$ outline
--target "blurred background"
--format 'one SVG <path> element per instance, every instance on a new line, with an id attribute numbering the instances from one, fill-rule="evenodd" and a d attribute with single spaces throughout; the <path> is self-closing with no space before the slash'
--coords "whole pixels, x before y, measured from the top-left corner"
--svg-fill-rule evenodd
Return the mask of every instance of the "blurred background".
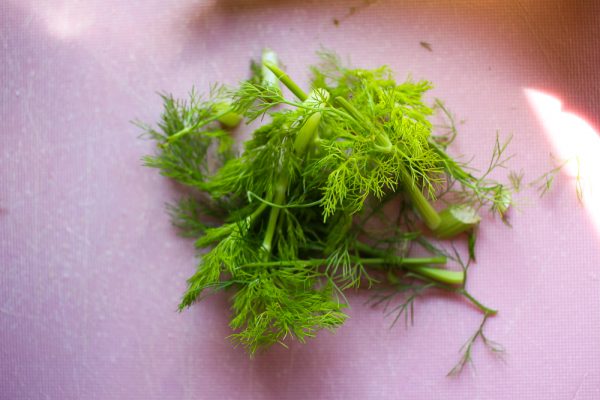
<path id="1" fill-rule="evenodd" d="M 210 1 L 3 0 L 0 7 L 0 399 L 441 399 L 599 399 L 600 391 L 600 204 L 598 200 L 600 101 L 600 3 L 592 0 L 424 1 L 397 0 L 273 1 L 214 0 Z M 140 158 L 154 150 L 130 121 L 156 122 L 162 109 L 158 91 L 183 96 L 193 87 L 205 92 L 212 81 L 233 84 L 249 76 L 249 59 L 258 58 L 263 47 L 275 49 L 290 75 L 306 86 L 308 65 L 317 62 L 316 50 L 330 48 L 354 66 L 368 68 L 388 63 L 401 79 L 409 75 L 433 81 L 432 96 L 440 98 L 462 123 L 452 152 L 485 169 L 496 137 L 512 137 L 510 170 L 523 171 L 528 183 L 566 160 L 549 193 L 540 199 L 534 189 L 521 193 L 511 216 L 512 230 L 490 217 L 482 222 L 477 261 L 469 276 L 469 291 L 501 312 L 487 323 L 487 335 L 507 348 L 502 362 L 479 344 L 473 350 L 474 365 L 457 378 L 445 377 L 459 357 L 458 349 L 478 327 L 481 315 L 463 300 L 447 297 L 426 297 L 417 302 L 414 327 L 390 327 L 391 318 L 365 304 L 369 293 L 351 294 L 350 320 L 334 334 L 323 333 L 305 345 L 274 348 L 252 360 L 228 341 L 228 297 L 216 295 L 180 314 L 175 311 L 187 277 L 194 271 L 196 262 L 192 243 L 178 237 L 163 207 L 180 196 L 180 189 L 141 164 Z"/>

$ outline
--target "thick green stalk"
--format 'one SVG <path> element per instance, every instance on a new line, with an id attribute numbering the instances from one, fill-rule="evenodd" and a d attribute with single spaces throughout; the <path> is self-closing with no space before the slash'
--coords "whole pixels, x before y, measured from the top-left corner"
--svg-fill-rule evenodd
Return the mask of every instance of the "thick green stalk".
<path id="1" fill-rule="evenodd" d="M 349 102 L 344 98 L 338 95 L 335 99 L 336 102 L 358 122 L 360 123 L 364 123 L 365 122 L 363 117 L 361 113 Z"/>
<path id="2" fill-rule="evenodd" d="M 419 260 L 416 258 L 406 258 L 398 256 L 391 255 L 384 251 L 374 248 L 367 244 L 357 241 L 355 244 L 355 249 L 361 252 L 383 259 L 389 260 L 393 263 L 401 264 L 403 260 Z M 432 257 L 420 258 L 420 260 L 428 260 L 420 263 L 414 262 L 407 262 L 410 264 L 446 264 L 447 260 L 447 256 L 439 255 L 438 256 Z"/>
<path id="3" fill-rule="evenodd" d="M 294 143 L 294 149 L 297 156 L 302 157 L 306 152 L 308 148 L 316 139 L 318 127 L 322 117 L 322 113 L 318 111 L 308 117 L 299 131 Z M 306 105 L 310 104 L 314 105 L 320 109 L 324 108 L 324 103 L 329 97 L 329 93 L 323 89 L 316 89 L 311 91 L 304 103 Z"/>
<path id="4" fill-rule="evenodd" d="M 415 207 L 429 229 L 434 230 L 440 225 L 441 221 L 440 215 L 438 213 L 429 202 L 425 196 L 417 186 L 413 180 L 406 171 L 402 168 L 402 177 L 405 189 L 408 193 Z"/>
<path id="5" fill-rule="evenodd" d="M 266 61 L 262 64 L 273 72 L 278 79 L 299 99 L 304 102 L 308 97 L 306 93 L 282 70 L 276 65 L 270 61 Z"/>
<path id="6" fill-rule="evenodd" d="M 239 125 L 242 120 L 242 116 L 235 112 L 231 110 L 231 104 L 225 103 L 227 102 L 223 102 L 215 105 L 216 110 L 221 116 L 217 118 L 221 124 L 228 128 L 234 128 Z"/>
<path id="7" fill-rule="evenodd" d="M 437 228 L 432 231 L 438 237 L 443 239 L 447 238 L 451 238 L 459 234 L 469 230 L 476 226 L 480 221 L 480 217 L 472 207 L 465 205 L 452 205 L 444 209 L 440 214 L 440 223 Z"/>
<path id="8" fill-rule="evenodd" d="M 300 130 L 295 140 L 294 144 L 294 148 L 296 155 L 300 156 L 306 153 L 308 146 L 314 141 L 316 134 L 317 128 L 319 125 L 321 118 L 321 112 L 316 112 L 309 117 L 308 117 L 304 124 Z"/>
<path id="9" fill-rule="evenodd" d="M 364 243 L 358 242 L 356 245 L 356 249 L 364 253 L 376 256 L 378 259 L 368 259 L 375 263 L 401 266 L 405 269 L 419 275 L 444 284 L 453 285 L 463 285 L 465 277 L 463 271 L 452 271 L 439 268 L 427 267 L 426 264 L 445 264 L 448 259 L 444 256 L 440 256 L 421 258 L 408 258 L 396 256 L 391 256 L 380 250 L 374 248 Z M 374 260 L 380 261 L 375 262 Z"/>
<path id="10" fill-rule="evenodd" d="M 443 283 L 450 285 L 462 285 L 465 279 L 465 275 L 464 271 L 454 271 L 437 268 L 433 268 L 422 266 L 407 266 L 406 268 L 412 272 L 430 279 Z"/>
<path id="11" fill-rule="evenodd" d="M 267 254 L 270 254 L 279 214 L 280 214 L 281 208 L 277 207 L 271 207 L 266 233 L 263 239 L 262 247 Z M 276 204 L 283 204 L 285 201 L 287 188 L 289 179 L 285 170 L 280 176 L 278 181 L 275 187 L 275 191 L 273 201 Z"/>

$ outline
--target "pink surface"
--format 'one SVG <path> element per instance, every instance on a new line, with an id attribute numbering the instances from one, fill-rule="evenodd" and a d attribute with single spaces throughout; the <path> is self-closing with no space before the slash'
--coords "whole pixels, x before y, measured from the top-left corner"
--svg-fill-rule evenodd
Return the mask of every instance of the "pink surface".
<path id="1" fill-rule="evenodd" d="M 430 297 L 417 302 L 415 326 L 389 328 L 390 320 L 364 304 L 367 294 L 351 295 L 350 321 L 334 335 L 323 333 L 306 345 L 291 344 L 290 349 L 276 348 L 252 360 L 223 338 L 228 334 L 226 297 L 214 297 L 179 315 L 174 311 L 195 262 L 191 243 L 177 237 L 164 212 L 164 203 L 179 197 L 178 190 L 154 171 L 140 167 L 140 157 L 151 151 L 151 144 L 137 139 L 138 131 L 129 120 L 156 121 L 161 110 L 157 90 L 183 95 L 193 85 L 203 90 L 213 81 L 233 83 L 247 76 L 248 60 L 267 45 L 277 51 L 293 76 L 306 83 L 306 66 L 316 60 L 314 53 L 322 45 L 366 68 L 388 63 L 401 78 L 409 74 L 435 82 L 434 96 L 442 98 L 457 116 L 464 120 L 454 154 L 475 155 L 474 163 L 484 168 L 497 132 L 513 136 L 511 169 L 525 171 L 528 181 L 553 167 L 549 153 L 561 156 L 561 142 L 577 139 L 577 132 L 547 122 L 561 112 L 544 113 L 527 93 L 548 93 L 563 102 L 563 109 L 588 121 L 591 133 L 598 128 L 600 51 L 598 45 L 600 11 L 593 1 L 405 1 L 349 2 L 243 1 L 65 1 L 5 0 L 0 7 L 0 301 L 0 399 L 402 399 L 600 399 L 600 241 L 593 199 L 578 203 L 570 173 L 559 174 L 554 191 L 540 200 L 533 191 L 519 195 L 520 209 L 512 215 L 513 230 L 490 218 L 482 224 L 477 264 L 470 274 L 469 288 L 484 302 L 501 310 L 487 325 L 487 334 L 508 349 L 503 363 L 478 344 L 474 351 L 474 366 L 455 379 L 444 376 L 457 360 L 459 347 L 476 328 L 482 316 L 461 299 Z M 594 171 L 586 170 L 586 190 L 593 196 Z M 431 44 L 432 52 L 418 45 L 422 40 Z"/>

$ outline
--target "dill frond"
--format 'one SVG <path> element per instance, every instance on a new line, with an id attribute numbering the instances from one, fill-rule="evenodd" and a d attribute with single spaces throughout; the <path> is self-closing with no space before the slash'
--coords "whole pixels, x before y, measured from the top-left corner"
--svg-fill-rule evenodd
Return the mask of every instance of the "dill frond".
<path id="1" fill-rule="evenodd" d="M 398 82 L 387 65 L 372 70 L 347 68 L 333 52 L 321 51 L 321 64 L 311 68 L 313 77 L 311 90 L 305 92 L 277 64 L 276 54 L 266 51 L 260 63 L 251 63 L 252 77 L 233 88 L 214 85 L 205 100 L 193 91 L 185 102 L 163 94 L 163 112 L 156 128 L 140 124 L 146 136 L 158 143 L 155 153 L 144 158 L 144 165 L 159 169 L 161 174 L 192 188 L 193 195 L 167 207 L 173 222 L 185 237 L 193 237 L 201 255 L 195 272 L 190 278 L 178 309 L 182 310 L 212 293 L 227 290 L 231 292 L 231 340 L 253 354 L 275 343 L 285 345 L 290 340 L 304 342 L 322 330 L 335 330 L 347 319 L 345 291 L 352 288 L 387 289 L 373 298 L 374 305 L 383 304 L 386 314 L 396 314 L 392 325 L 404 316 L 406 323 L 414 321 L 415 300 L 433 289 L 447 291 L 472 303 L 487 317 L 496 313 L 473 297 L 465 288 L 469 263 L 474 259 L 479 210 L 485 207 L 504 216 L 512 203 L 511 193 L 519 189 L 520 178 L 513 174 L 511 187 L 491 179 L 492 171 L 507 167 L 507 141 L 496 140 L 487 170 L 479 173 L 448 155 L 448 148 L 458 133 L 453 116 L 439 99 L 431 108 L 423 99 L 433 85 L 427 80 Z M 452 239 L 465 231 L 468 236 L 469 262 L 465 265 L 456 252 L 453 256 L 429 236 Z M 229 131 L 240 122 L 262 121 L 246 142 L 236 148 Z M 437 109 L 450 121 L 443 134 L 436 134 L 437 128 L 429 120 Z M 470 342 L 480 338 L 488 345 L 482 325 Z M 285 97 L 279 85 L 289 88 L 295 99 Z M 472 344 L 467 346 L 462 366 L 469 361 Z M 447 262 L 459 264 L 460 270 L 445 269 Z M 397 207 L 396 217 L 390 218 L 389 207 Z M 426 255 L 413 258 L 416 249 Z M 448 207 L 438 212 L 440 203 Z"/>

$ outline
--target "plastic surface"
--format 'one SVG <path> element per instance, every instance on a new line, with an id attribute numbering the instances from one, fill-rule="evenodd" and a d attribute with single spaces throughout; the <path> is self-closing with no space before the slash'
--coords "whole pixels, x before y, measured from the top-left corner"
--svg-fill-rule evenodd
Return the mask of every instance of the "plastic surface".
<path id="1" fill-rule="evenodd" d="M 599 9 L 593 2 L 547 1 L 379 1 L 363 2 L 257 1 L 66 1 L 4 0 L 0 8 L 0 399 L 402 399 L 600 399 L 600 236 L 593 193 L 595 152 L 582 161 L 583 205 L 577 200 L 573 163 L 556 176 L 554 189 L 540 200 L 532 189 L 517 196 L 520 206 L 511 213 L 512 230 L 487 216 L 482 222 L 477 261 L 467 284 L 476 297 L 500 311 L 487 325 L 487 335 L 507 348 L 504 362 L 494 357 L 479 343 L 473 350 L 474 368 L 468 367 L 458 379 L 445 376 L 459 358 L 458 350 L 477 327 L 482 316 L 465 301 L 446 296 L 426 297 L 417 302 L 414 326 L 389 328 L 392 319 L 366 305 L 367 293 L 350 294 L 350 321 L 334 335 L 324 332 L 306 345 L 291 344 L 289 349 L 277 347 L 253 360 L 226 340 L 228 308 L 226 296 L 213 297 L 178 315 L 176 305 L 196 262 L 191 242 L 177 237 L 164 211 L 164 204 L 180 196 L 179 190 L 155 171 L 141 167 L 140 157 L 152 151 L 150 143 L 136 138 L 140 132 L 130 121 L 157 122 L 161 106 L 157 90 L 184 96 L 193 84 L 202 92 L 214 81 L 233 83 L 247 77 L 249 58 L 258 58 L 266 45 L 276 50 L 291 76 L 306 85 L 308 68 L 321 45 L 365 68 L 389 63 L 400 79 L 408 74 L 433 81 L 437 96 L 464 122 L 453 151 L 485 169 L 497 132 L 505 138 L 512 134 L 510 170 L 523 171 L 527 183 L 555 166 L 551 154 L 560 159 L 581 151 L 598 146 Z M 578 128 L 588 133 L 588 144 L 582 146 Z"/>

